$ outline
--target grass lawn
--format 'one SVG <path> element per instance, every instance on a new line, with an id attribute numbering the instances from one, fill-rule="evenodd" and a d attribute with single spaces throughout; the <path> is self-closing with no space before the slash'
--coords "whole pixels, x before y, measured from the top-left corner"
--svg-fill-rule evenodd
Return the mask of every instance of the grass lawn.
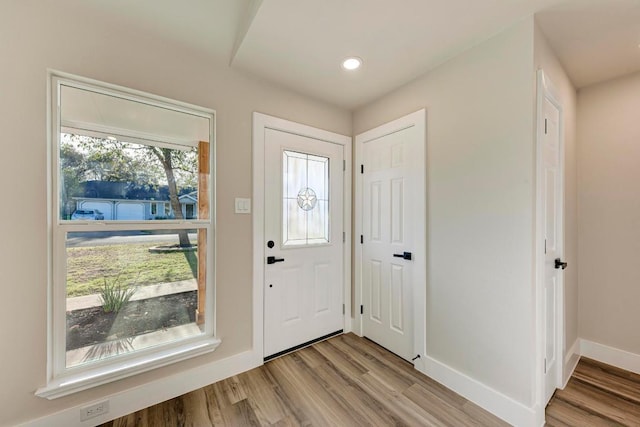
<path id="1" fill-rule="evenodd" d="M 185 253 L 149 253 L 150 244 L 140 243 L 132 244 L 112 245 L 88 247 L 75 247 L 67 249 L 67 296 L 72 297 L 98 293 L 104 285 L 104 278 L 110 285 L 119 275 L 119 283 L 123 285 L 145 285 L 179 281 L 195 278 Z M 191 252 L 192 261 L 196 259 L 196 252 Z M 197 266 L 197 261 L 193 264 Z"/>

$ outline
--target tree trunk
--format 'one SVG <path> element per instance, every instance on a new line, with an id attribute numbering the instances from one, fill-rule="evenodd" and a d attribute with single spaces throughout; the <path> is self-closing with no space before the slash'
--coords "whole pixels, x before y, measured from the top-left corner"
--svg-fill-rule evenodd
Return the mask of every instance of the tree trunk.
<path id="1" fill-rule="evenodd" d="M 171 150 L 166 148 L 161 148 L 160 153 L 154 148 L 154 153 L 158 158 L 162 164 L 167 178 L 168 184 L 170 204 L 175 218 L 181 220 L 184 218 L 178 196 L 177 186 L 173 170 Z M 180 247 L 190 247 L 191 245 L 187 230 L 179 230 L 178 233 Z"/>

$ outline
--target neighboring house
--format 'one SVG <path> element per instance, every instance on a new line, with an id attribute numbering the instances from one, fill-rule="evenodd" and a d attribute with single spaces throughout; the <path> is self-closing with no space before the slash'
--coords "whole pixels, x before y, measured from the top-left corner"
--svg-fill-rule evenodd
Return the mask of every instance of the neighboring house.
<path id="1" fill-rule="evenodd" d="M 125 182 L 89 181 L 82 184 L 85 192 L 82 196 L 71 197 L 75 205 L 70 213 L 77 209 L 96 209 L 103 213 L 105 220 L 138 220 L 175 218 L 175 215 L 169 201 L 169 194 L 166 186 L 158 188 L 141 188 Z M 197 213 L 197 191 L 190 191 L 179 196 L 183 218 L 194 219 Z"/>

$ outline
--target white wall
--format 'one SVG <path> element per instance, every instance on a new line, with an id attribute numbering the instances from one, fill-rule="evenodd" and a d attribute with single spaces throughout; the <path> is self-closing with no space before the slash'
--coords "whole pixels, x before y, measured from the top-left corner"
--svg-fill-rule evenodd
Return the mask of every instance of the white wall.
<path id="1" fill-rule="evenodd" d="M 536 25 L 534 36 L 534 63 L 536 69 L 543 69 L 545 73 L 555 88 L 563 109 L 564 173 L 564 248 L 563 259 L 569 264 L 567 269 L 563 271 L 564 287 L 564 311 L 565 339 L 562 353 L 564 364 L 563 372 L 564 376 L 569 375 L 578 357 L 576 343 L 578 339 L 578 225 L 577 198 L 577 150 L 576 127 L 576 91 L 573 85 L 542 32 Z"/>
<path id="2" fill-rule="evenodd" d="M 578 147 L 579 229 L 579 279 L 580 283 L 579 306 L 580 323 L 579 332 L 581 338 L 635 354 L 640 356 L 640 312 L 638 308 L 640 298 L 640 72 L 632 75 L 581 89 L 578 93 L 578 137 L 580 142 Z"/>
<path id="3" fill-rule="evenodd" d="M 427 350 L 428 356 L 528 407 L 533 406 L 534 332 L 533 294 L 534 132 L 533 111 L 534 105 L 533 22 L 530 18 L 466 52 L 429 73 L 354 113 L 354 133 L 359 133 L 423 107 L 427 110 L 428 269 L 427 298 Z"/>
<path id="4" fill-rule="evenodd" d="M 0 120 L 2 155 L 0 181 L 4 183 L 3 200 L 8 201 L 1 210 L 0 283 L 0 342 L 2 346 L 0 369 L 0 426 L 35 418 L 141 385 L 245 351 L 251 347 L 252 241 L 250 216 L 233 214 L 233 197 L 251 197 L 251 123 L 253 111 L 259 111 L 344 134 L 351 135 L 351 113 L 317 102 L 238 73 L 195 52 L 128 27 L 123 22 L 107 22 L 105 17 L 83 11 L 82 2 L 70 1 L 3 0 L 0 5 Z M 46 377 L 47 207 L 46 73 L 47 67 L 145 91 L 217 110 L 217 199 L 217 328 L 223 342 L 215 353 L 170 366 L 74 395 L 51 401 L 35 397 L 34 391 L 45 384 Z"/>

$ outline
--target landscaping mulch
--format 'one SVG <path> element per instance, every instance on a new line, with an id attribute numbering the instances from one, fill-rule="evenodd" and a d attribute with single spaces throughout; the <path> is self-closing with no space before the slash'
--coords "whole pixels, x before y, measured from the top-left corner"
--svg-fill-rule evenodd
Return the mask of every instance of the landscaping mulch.
<path id="1" fill-rule="evenodd" d="M 127 338 L 194 322 L 197 305 L 197 291 L 191 291 L 147 299 L 128 302 L 118 313 L 105 313 L 101 307 L 95 307 L 67 312 L 67 338 L 66 347 L 67 351 L 91 345 Z"/>

